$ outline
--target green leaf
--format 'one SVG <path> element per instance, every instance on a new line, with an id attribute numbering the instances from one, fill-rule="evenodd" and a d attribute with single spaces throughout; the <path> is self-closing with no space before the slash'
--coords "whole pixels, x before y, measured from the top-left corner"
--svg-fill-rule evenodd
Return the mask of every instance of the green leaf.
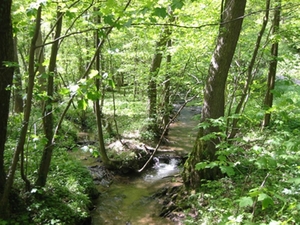
<path id="1" fill-rule="evenodd" d="M 264 193 L 260 193 L 258 197 L 258 201 L 261 201 L 262 203 L 262 209 L 264 209 L 268 208 L 269 205 L 274 205 L 273 199 L 268 195 Z"/>
<path id="2" fill-rule="evenodd" d="M 228 175 L 229 177 L 235 175 L 235 173 L 234 169 L 230 166 L 220 166 L 221 172 Z"/>
<path id="3" fill-rule="evenodd" d="M 78 107 L 83 110 L 86 110 L 87 106 L 87 102 L 86 99 L 82 99 L 78 101 Z"/>
<path id="4" fill-rule="evenodd" d="M 171 6 L 172 10 L 174 11 L 176 9 L 181 9 L 183 7 L 184 3 L 183 1 L 185 0 L 173 0 Z"/>
<path id="5" fill-rule="evenodd" d="M 293 178 L 288 180 L 287 182 L 289 183 L 293 183 L 298 185 L 299 183 L 300 185 L 300 178 L 299 177 L 297 178 Z"/>
<path id="6" fill-rule="evenodd" d="M 19 67 L 19 64 L 15 62 L 11 61 L 4 61 L 2 62 L 5 67 Z"/>
<path id="7" fill-rule="evenodd" d="M 257 187 L 258 188 L 251 189 L 249 192 L 250 197 L 255 197 L 259 196 L 260 192 L 261 194 L 263 190 L 261 188 Z"/>
<path id="8" fill-rule="evenodd" d="M 213 161 L 215 162 L 211 162 L 205 167 L 208 168 L 213 168 L 219 165 L 217 161 Z"/>
<path id="9" fill-rule="evenodd" d="M 113 16 L 112 15 L 108 15 L 103 17 L 104 23 L 105 23 L 112 26 L 114 25 Z"/>
<path id="10" fill-rule="evenodd" d="M 195 169 L 198 170 L 205 169 L 208 163 L 206 162 L 200 162 L 195 165 Z"/>
<path id="11" fill-rule="evenodd" d="M 89 91 L 87 94 L 87 98 L 93 101 L 94 101 L 98 100 L 101 96 L 101 93 L 97 91 Z"/>
<path id="12" fill-rule="evenodd" d="M 159 17 L 165 18 L 167 16 L 167 12 L 166 8 L 162 7 L 164 8 L 156 8 L 158 7 L 154 8 L 154 15 L 158 16 Z"/>
<path id="13" fill-rule="evenodd" d="M 60 95 L 66 96 L 70 94 L 70 89 L 68 88 L 62 87 L 64 88 L 60 88 L 59 91 Z"/>
<path id="14" fill-rule="evenodd" d="M 253 204 L 253 199 L 250 197 L 243 197 L 238 200 L 240 208 L 241 207 L 245 207 L 252 206 Z"/>
<path id="15" fill-rule="evenodd" d="M 93 78 L 99 74 L 98 70 L 91 70 L 90 74 L 89 75 L 90 78 Z"/>
<path id="16" fill-rule="evenodd" d="M 125 24 L 124 22 L 124 27 L 130 27 L 133 21 L 133 20 L 131 17 Z"/>
<path id="17" fill-rule="evenodd" d="M 111 79 L 109 79 L 108 82 L 109 82 L 109 86 L 113 88 L 114 89 L 115 88 L 115 84 L 113 80 Z"/>

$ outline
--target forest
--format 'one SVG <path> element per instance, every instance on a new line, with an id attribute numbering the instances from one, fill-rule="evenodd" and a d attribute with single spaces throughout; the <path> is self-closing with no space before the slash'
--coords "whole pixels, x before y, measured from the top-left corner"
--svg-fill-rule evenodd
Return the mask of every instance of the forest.
<path id="1" fill-rule="evenodd" d="M 300 224 L 300 35 L 300 4 L 298 0 L 92 0 L 0 0 L 0 209 L 0 225 L 28 224 L 132 224 L 267 224 L 271 225 Z M 154 170 L 163 165 L 165 170 L 174 164 L 174 173 L 160 178 L 143 189 L 137 189 L 139 185 L 144 184 Z M 135 215 L 125 211 L 131 204 Z M 122 194 L 112 196 L 119 189 Z"/>

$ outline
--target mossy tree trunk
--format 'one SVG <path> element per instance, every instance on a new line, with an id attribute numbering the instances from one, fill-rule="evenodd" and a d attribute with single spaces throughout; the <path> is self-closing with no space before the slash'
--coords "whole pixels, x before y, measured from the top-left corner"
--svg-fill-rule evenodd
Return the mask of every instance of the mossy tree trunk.
<path id="1" fill-rule="evenodd" d="M 215 49 L 210 64 L 204 92 L 204 102 L 202 110 L 202 115 L 201 122 L 209 122 L 209 119 L 217 119 L 224 116 L 225 106 L 225 87 L 228 73 L 239 37 L 242 26 L 243 18 L 246 4 L 246 0 L 224 0 L 221 15 L 222 20 L 219 29 L 219 33 Z M 198 170 L 195 169 L 196 164 L 203 161 L 214 161 L 216 158 L 217 146 L 220 142 L 220 136 L 217 136 L 209 140 L 203 140 L 202 137 L 213 133 L 221 132 L 219 127 L 210 125 L 210 126 L 204 129 L 201 128 L 198 133 L 194 146 L 190 155 L 184 166 L 183 177 L 185 184 L 190 187 L 195 188 L 200 185 L 202 179 L 207 179 L 211 180 L 219 178 L 220 172 L 218 168 Z"/>

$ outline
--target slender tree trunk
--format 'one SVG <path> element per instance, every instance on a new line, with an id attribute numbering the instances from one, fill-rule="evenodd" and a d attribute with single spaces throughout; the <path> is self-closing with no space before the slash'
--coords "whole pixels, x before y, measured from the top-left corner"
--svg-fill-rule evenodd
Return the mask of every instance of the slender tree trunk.
<path id="1" fill-rule="evenodd" d="M 262 38 L 266 28 L 269 18 L 270 4 L 270 0 L 266 0 L 266 4 L 265 15 L 264 17 L 262 26 L 257 38 L 251 60 L 247 69 L 247 77 L 239 103 L 238 103 L 234 113 L 237 114 L 241 114 L 241 113 L 245 107 L 248 96 L 250 91 L 250 87 L 255 76 L 255 74 L 253 74 L 253 70 L 255 63 L 259 50 Z M 227 128 L 227 129 L 231 129 L 230 133 L 227 132 L 228 138 L 229 140 L 234 138 L 238 131 L 239 130 L 237 126 L 238 124 L 239 118 L 233 118 L 232 121 L 231 127 L 228 123 Z"/>
<path id="2" fill-rule="evenodd" d="M 161 33 L 160 39 L 156 42 L 155 53 L 153 56 L 152 62 L 150 68 L 150 72 L 147 92 L 148 96 L 148 116 L 149 122 L 147 130 L 150 131 L 156 135 L 154 136 L 159 136 L 159 130 L 157 118 L 157 78 L 160 68 L 161 65 L 163 52 L 165 51 L 167 44 L 167 43 L 170 38 L 171 33 L 169 28 L 165 26 L 165 30 Z M 171 15 L 170 22 L 174 21 L 174 17 L 172 16 Z"/>
<path id="3" fill-rule="evenodd" d="M 102 108 L 100 105 L 100 100 L 98 97 L 97 99 L 94 104 L 95 104 L 95 110 L 97 126 L 98 135 L 99 143 L 99 153 L 102 161 L 105 165 L 109 167 L 111 162 L 110 161 L 107 155 L 105 147 L 103 132 L 102 121 L 103 114 L 102 113 Z M 101 71 L 101 65 L 100 61 L 101 51 L 98 51 L 95 60 L 95 64 L 96 70 Z M 102 91 L 101 90 L 101 79 L 98 75 L 95 80 L 95 84 L 98 92 Z M 95 34 L 95 45 L 96 49 L 97 47 L 100 43 L 100 39 L 98 33 L 100 32 L 96 31 Z M 101 23 L 101 19 L 99 15 L 96 18 L 96 24 L 100 24 Z M 94 11 L 98 11 L 97 7 Z"/>
<path id="4" fill-rule="evenodd" d="M 56 72 L 56 65 L 57 57 L 59 46 L 59 42 L 58 40 L 53 43 L 52 47 L 51 52 L 48 75 L 47 90 L 47 99 L 44 104 L 43 115 L 43 122 L 45 135 L 47 139 L 46 147 L 45 145 L 43 152 L 38 171 L 37 179 L 35 185 L 41 187 L 45 186 L 50 165 L 53 151 L 54 147 L 54 143 L 52 142 L 54 133 L 53 116 L 53 109 L 52 102 L 54 91 L 54 79 Z M 58 39 L 61 34 L 62 24 L 62 20 L 63 12 L 57 12 L 57 19 L 56 30 L 54 39 Z"/>
<path id="5" fill-rule="evenodd" d="M 164 103 L 163 101 L 164 106 L 163 123 L 163 129 L 166 127 L 169 122 L 170 118 L 170 84 L 171 84 L 170 80 L 171 78 L 169 68 L 170 70 L 171 59 L 172 57 L 170 53 L 168 53 L 167 57 L 166 73 L 164 87 Z M 172 42 L 170 38 L 167 43 L 167 47 L 169 48 L 172 46 Z M 167 129 L 165 133 L 166 135 L 168 134 L 168 130 Z"/>
<path id="6" fill-rule="evenodd" d="M 35 57 L 37 61 L 38 67 L 38 82 L 41 91 L 47 91 L 47 80 L 45 74 L 46 76 L 46 66 L 42 63 L 44 63 L 44 57 L 45 59 L 44 52 L 44 47 L 40 47 L 35 50 Z M 38 36 L 36 46 L 42 46 L 43 44 L 42 33 L 40 29 Z"/>
<path id="7" fill-rule="evenodd" d="M 222 19 L 216 46 L 212 58 L 209 68 L 204 94 L 204 105 L 203 105 L 201 122 L 209 122 L 209 119 L 217 119 L 224 116 L 225 100 L 225 87 L 228 73 L 239 37 L 242 26 L 243 18 L 246 4 L 246 0 L 226 0 L 224 4 L 224 10 L 222 13 Z M 189 157 L 184 166 L 183 177 L 185 184 L 194 188 L 201 184 L 201 179 L 217 179 L 221 173 L 218 168 L 198 170 L 194 169 L 197 163 L 202 161 L 214 161 L 216 157 L 217 146 L 220 142 L 221 137 L 217 135 L 217 136 L 208 140 L 202 140 L 202 137 L 214 133 L 220 132 L 219 127 L 211 125 L 207 128 L 199 130 L 194 147 Z"/>
<path id="8" fill-rule="evenodd" d="M 7 126 L 9 111 L 10 93 L 11 95 L 10 89 L 8 89 L 12 84 L 14 68 L 9 66 L 5 66 L 5 62 L 14 62 L 14 52 L 13 39 L 11 17 L 11 8 L 12 0 L 0 0 L 1 9 L 0 18 L 0 81 L 0 135 L 0 195 L 0 199 L 7 198 L 4 192 L 6 181 L 6 174 L 4 166 L 4 154 L 5 146 L 7 131 Z M 0 218 L 4 218 L 6 210 L 5 206 L 7 206 L 1 202 L 0 205 Z"/>
<path id="9" fill-rule="evenodd" d="M 149 103 L 148 114 L 149 124 L 147 129 L 155 134 L 159 133 L 158 132 L 157 117 L 157 85 L 156 81 L 158 73 L 162 59 L 162 54 L 160 49 L 163 45 L 164 44 L 160 44 L 160 40 L 156 45 L 156 52 L 153 57 L 150 69 L 150 77 L 149 79 L 147 92 L 148 96 L 148 105 Z"/>
<path id="10" fill-rule="evenodd" d="M 18 66 L 15 70 L 14 80 L 15 84 L 14 97 L 14 111 L 15 113 L 19 113 L 23 112 L 23 107 L 22 88 L 22 79 L 20 69 Z M 14 40 L 14 61 L 18 64 L 19 64 L 17 46 L 17 38 L 15 35 Z"/>
<path id="11" fill-rule="evenodd" d="M 277 64 L 278 51 L 279 45 L 277 40 L 275 40 L 271 47 L 271 54 L 272 58 L 269 65 L 268 79 L 267 82 L 267 90 L 264 101 L 264 106 L 268 109 L 272 107 L 273 103 L 273 95 L 272 91 L 274 90 L 275 86 L 275 80 L 276 76 Z M 276 8 L 274 12 L 274 17 L 273 21 L 272 34 L 274 35 L 278 34 L 279 27 L 280 23 L 281 0 L 277 0 L 276 3 L 277 4 Z M 264 127 L 266 127 L 270 125 L 271 117 L 271 113 L 267 111 L 265 114 L 264 119 L 262 125 Z"/>
<path id="12" fill-rule="evenodd" d="M 27 92 L 26 104 L 24 112 L 24 116 L 22 124 L 22 128 L 20 132 L 20 135 L 12 161 L 7 177 L 4 188 L 4 191 L 0 203 L 0 218 L 7 213 L 8 207 L 8 203 L 9 194 L 13 185 L 14 178 L 20 153 L 24 150 L 24 146 L 26 139 L 28 127 L 29 120 L 31 111 L 33 91 L 35 74 L 35 66 L 34 57 L 35 45 L 38 33 L 40 28 L 41 16 L 41 10 L 42 12 L 41 5 L 37 11 L 35 30 L 31 43 L 29 58 L 29 66 L 28 70 L 29 74 Z M 1 184 L 2 186 L 2 181 Z"/>

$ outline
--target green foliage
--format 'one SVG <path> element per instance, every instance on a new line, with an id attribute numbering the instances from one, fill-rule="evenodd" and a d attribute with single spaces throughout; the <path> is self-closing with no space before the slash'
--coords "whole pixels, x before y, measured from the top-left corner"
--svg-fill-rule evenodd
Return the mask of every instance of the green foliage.
<path id="1" fill-rule="evenodd" d="M 300 199 L 298 193 L 300 181 L 299 177 L 300 173 L 298 146 L 300 146 L 299 133 L 296 129 L 290 129 L 287 125 L 284 130 L 282 126 L 270 130 L 266 130 L 262 132 L 255 130 L 255 133 L 250 132 L 242 138 L 234 141 L 232 145 L 225 144 L 221 144 L 222 149 L 218 154 L 218 160 L 213 162 L 201 162 L 197 164 L 196 169 L 211 168 L 226 165 L 222 172 L 228 176 L 222 180 L 208 182 L 202 185 L 197 192 L 197 197 L 189 200 L 191 205 L 197 209 L 199 214 L 197 219 L 187 218 L 187 224 L 200 224 L 204 223 L 213 224 L 296 224 L 300 223 L 299 204 Z"/>
<path id="2" fill-rule="evenodd" d="M 91 176 L 87 170 L 77 161 L 70 159 L 70 156 L 63 150 L 57 150 L 54 155 L 52 164 L 51 171 L 48 177 L 48 183 L 46 187 L 42 189 L 35 188 L 31 190 L 31 203 L 28 207 L 30 213 L 35 224 L 73 224 L 89 216 L 88 207 L 90 204 L 88 189 L 94 186 Z"/>

